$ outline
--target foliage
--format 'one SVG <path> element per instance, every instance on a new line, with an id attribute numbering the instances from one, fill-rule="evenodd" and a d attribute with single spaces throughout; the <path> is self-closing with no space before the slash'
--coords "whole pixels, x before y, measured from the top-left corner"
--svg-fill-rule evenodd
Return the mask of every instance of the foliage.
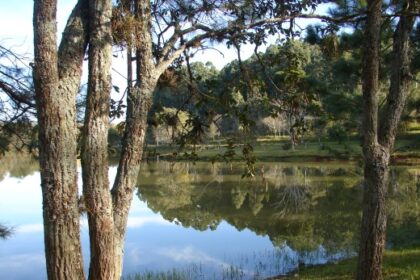
<path id="1" fill-rule="evenodd" d="M 348 138 L 347 132 L 343 126 L 339 124 L 334 124 L 333 126 L 329 127 L 327 131 L 329 139 L 335 141 L 336 141 L 339 143 L 341 143 Z"/>
<path id="2" fill-rule="evenodd" d="M 8 228 L 5 226 L 1 224 L 0 225 L 0 239 L 6 239 L 10 237 L 13 233 L 13 229 L 9 228 Z"/>
<path id="3" fill-rule="evenodd" d="M 267 235 L 276 246 L 286 241 L 293 248 L 299 250 L 310 250 L 322 244 L 328 250 L 354 250 L 357 246 L 361 213 L 362 195 L 361 181 L 362 168 L 352 165 L 322 164 L 301 164 L 259 162 L 255 167 L 256 175 L 251 178 L 241 178 L 243 163 L 226 164 L 218 163 L 208 166 L 202 162 L 198 162 L 194 165 L 187 163 L 174 163 L 163 162 L 146 166 L 143 170 L 144 175 L 139 183 L 138 196 L 155 211 L 161 213 L 164 218 L 198 230 L 215 229 L 223 219 L 240 230 L 247 228 L 261 235 Z M 390 218 L 388 230 L 389 234 L 388 244 L 394 248 L 398 247 L 417 246 L 419 241 L 417 234 L 419 229 L 419 208 L 416 202 L 418 198 L 417 187 L 410 182 L 418 180 L 417 169 L 397 168 L 393 169 L 388 209 Z"/>
<path id="4" fill-rule="evenodd" d="M 36 135 L 34 130 L 33 119 L 35 115 L 35 104 L 31 73 L 32 69 L 27 63 L 28 57 L 18 54 L 11 49 L 0 43 L 0 135 L 0 153 L 2 155 L 12 147 L 18 150 L 26 148 L 31 152 L 36 144 Z"/>

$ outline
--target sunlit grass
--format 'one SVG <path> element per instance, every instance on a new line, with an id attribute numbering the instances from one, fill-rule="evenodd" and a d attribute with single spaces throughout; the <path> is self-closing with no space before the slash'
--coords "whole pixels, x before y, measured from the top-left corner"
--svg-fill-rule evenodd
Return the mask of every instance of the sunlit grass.
<path id="1" fill-rule="evenodd" d="M 164 271 L 158 271 L 156 272 L 150 271 L 139 274 L 133 274 L 123 278 L 123 280 L 241 280 L 244 275 L 243 271 L 239 268 L 233 266 L 223 269 L 222 275 L 211 275 L 205 274 L 201 265 L 192 264 L 182 269 L 175 268 L 170 270 Z"/>
<path id="2" fill-rule="evenodd" d="M 383 270 L 383 278 L 395 280 L 411 280 L 420 279 L 420 248 L 415 249 L 405 249 L 394 251 L 388 251 L 384 259 Z M 334 263 L 317 266 L 307 267 L 303 267 L 287 276 L 279 276 L 268 279 L 275 280 L 279 279 L 288 280 L 296 279 L 309 280 L 349 280 L 355 278 L 355 274 L 357 262 L 357 258 L 353 258 Z M 204 276 L 199 266 L 193 266 L 183 269 L 174 269 L 163 272 L 148 272 L 141 274 L 132 275 L 124 278 L 126 280 L 180 280 L 209 279 L 223 279 L 227 280 L 240 279 L 244 276 L 238 269 L 225 269 L 225 273 L 221 277 Z M 254 279 L 263 279 L 256 274 Z"/>
<path id="3" fill-rule="evenodd" d="M 124 280 L 196 280 L 200 279 L 205 280 L 262 280 L 274 275 L 284 274 L 295 269 L 301 263 L 312 263 L 327 262 L 347 258 L 350 256 L 354 256 L 354 252 L 328 253 L 321 245 L 311 251 L 305 251 L 300 254 L 294 251 L 289 248 L 284 242 L 278 249 L 259 252 L 254 252 L 253 254 L 240 256 L 234 260 L 226 260 L 225 264 L 218 266 L 214 266 L 211 264 L 197 264 L 193 263 L 179 267 L 177 267 L 164 271 L 147 271 L 140 273 L 132 274 L 124 277 Z"/>
<path id="4" fill-rule="evenodd" d="M 290 149 L 289 140 L 285 137 L 264 136 L 253 140 L 254 154 L 259 161 L 272 161 L 293 162 L 310 161 L 314 162 L 325 161 L 358 161 L 362 160 L 362 152 L 360 140 L 355 135 L 341 142 L 324 139 L 319 140 L 312 137 L 305 138 L 302 142 L 293 149 Z M 420 163 L 420 152 L 419 135 L 407 133 L 402 135 L 396 140 L 395 151 L 393 154 L 392 164 L 416 164 Z M 222 138 L 195 147 L 196 156 L 195 160 L 213 160 L 217 159 L 223 161 L 219 155 L 223 155 L 227 150 L 227 140 Z M 146 155 L 153 155 L 148 159 L 157 159 L 156 155 L 171 160 L 185 160 L 191 158 L 183 156 L 184 151 L 178 151 L 176 145 L 170 146 L 161 146 L 157 147 L 150 145 L 147 149 Z M 235 155 L 232 160 L 237 161 L 243 160 L 241 151 L 242 147 L 241 140 L 237 140 L 235 146 Z M 176 157 L 172 156 L 174 152 L 178 153 Z M 187 149 L 190 153 L 193 149 Z"/>
<path id="5" fill-rule="evenodd" d="M 420 279 L 420 248 L 416 249 L 404 249 L 393 251 L 389 251 L 385 254 L 383 269 L 383 279 L 408 280 Z M 289 280 L 294 279 L 321 280 L 328 280 L 339 279 L 341 280 L 354 279 L 354 276 L 357 264 L 357 258 L 352 258 L 354 259 L 345 260 L 335 264 L 328 264 L 326 265 L 303 268 L 289 275 L 291 276 L 274 278 L 272 279 L 285 279 Z"/>

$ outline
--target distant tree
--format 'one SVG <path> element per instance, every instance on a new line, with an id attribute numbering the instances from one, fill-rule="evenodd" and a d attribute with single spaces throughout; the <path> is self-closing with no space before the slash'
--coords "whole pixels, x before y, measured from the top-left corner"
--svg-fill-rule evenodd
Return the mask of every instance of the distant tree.
<path id="1" fill-rule="evenodd" d="M 0 135 L 0 153 L 5 153 L 8 149 L 12 147 L 16 150 L 28 149 L 32 152 L 36 146 L 35 139 L 36 136 L 33 121 L 35 114 L 35 105 L 33 83 L 32 85 L 31 68 L 27 63 L 28 58 L 15 52 L 11 49 L 5 46 L 0 44 Z"/>
<path id="2" fill-rule="evenodd" d="M 348 134 L 343 125 L 342 125 L 338 123 L 333 125 L 327 129 L 327 133 L 330 140 L 336 141 L 341 144 L 347 137 L 348 139 Z"/>
<path id="3" fill-rule="evenodd" d="M 8 228 L 5 226 L 0 224 L 0 238 L 2 239 L 6 239 L 12 235 L 13 233 L 13 229 Z"/>
<path id="4" fill-rule="evenodd" d="M 274 135 L 275 136 L 281 136 L 283 132 L 286 128 L 285 127 L 285 120 L 281 116 L 277 116 L 273 117 L 269 116 L 271 117 L 267 117 L 262 120 L 269 128 L 270 130 Z"/>

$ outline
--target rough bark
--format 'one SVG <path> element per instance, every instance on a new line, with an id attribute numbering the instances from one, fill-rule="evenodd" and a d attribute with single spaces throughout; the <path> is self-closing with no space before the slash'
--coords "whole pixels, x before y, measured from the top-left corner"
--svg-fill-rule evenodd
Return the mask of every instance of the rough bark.
<path id="1" fill-rule="evenodd" d="M 58 55 L 56 40 L 56 0 L 41 0 L 34 3 L 34 16 L 33 20 L 34 30 L 34 79 L 38 117 L 39 131 L 39 147 L 41 182 L 43 201 L 44 235 L 47 274 L 49 279 L 84 279 L 83 262 L 81 252 L 79 214 L 77 195 L 76 142 L 76 119 L 75 96 L 79 87 L 84 50 L 86 39 L 84 32 L 79 32 L 85 22 L 83 11 L 83 1 L 77 4 L 68 23 L 64 37 L 69 36 L 75 39 L 62 44 Z"/>
<path id="2" fill-rule="evenodd" d="M 388 181 L 388 175 L 389 151 L 378 146 L 371 154 L 365 156 L 364 179 L 363 214 L 361 230 L 362 230 L 360 245 L 357 279 L 381 279 L 381 272 L 382 260 L 385 247 L 386 235 L 386 223 L 387 221 L 385 204 Z"/>
<path id="3" fill-rule="evenodd" d="M 390 87 L 386 105 L 382 114 L 379 132 L 379 142 L 384 146 L 392 150 L 394 144 L 400 118 L 406 103 L 407 98 L 409 94 L 409 87 L 411 78 L 410 65 L 411 56 L 410 37 L 415 21 L 415 16 L 402 16 L 399 21 L 394 33 L 393 42 L 393 58 L 391 68 Z M 405 11 L 408 13 L 414 13 L 419 8 L 419 4 L 415 0 L 405 1 Z"/>
<path id="4" fill-rule="evenodd" d="M 388 159 L 383 157 L 389 154 L 378 143 L 378 107 L 377 94 L 379 86 L 379 82 L 378 78 L 380 57 L 379 56 L 381 16 L 382 1 L 374 0 L 370 0 L 368 4 L 367 18 L 364 41 L 363 90 L 364 109 L 363 122 L 363 151 L 365 167 L 364 170 L 364 187 L 363 210 L 357 279 L 380 279 L 382 259 L 385 242 L 386 219 L 385 206 L 386 187 L 388 170 Z"/>
<path id="5" fill-rule="evenodd" d="M 115 250 L 114 245 L 114 228 L 111 196 L 109 190 L 108 167 L 108 144 L 109 114 L 109 103 L 111 88 L 112 39 L 111 32 L 112 0 L 90 0 L 89 5 L 89 16 L 90 20 L 89 29 L 89 64 L 88 91 L 82 141 L 82 165 L 83 193 L 88 217 L 90 244 L 90 256 L 89 279 L 104 280 L 114 279 Z"/>
<path id="6" fill-rule="evenodd" d="M 145 87 L 135 87 L 131 90 L 127 110 L 127 117 L 122 150 L 115 181 L 112 189 L 114 221 L 115 227 L 115 240 L 116 252 L 118 261 L 115 263 L 116 267 L 116 275 L 121 275 L 122 269 L 123 253 L 124 241 L 129 210 L 133 196 L 133 192 L 135 188 L 142 155 L 147 123 L 147 115 L 151 105 L 151 94 L 154 89 L 153 85 Z"/>
<path id="7" fill-rule="evenodd" d="M 135 13 L 139 24 L 135 33 L 136 65 L 136 83 L 134 87 L 129 90 L 127 101 L 127 111 L 124 136 L 123 137 L 122 149 L 116 177 L 112 190 L 113 206 L 115 229 L 115 241 L 116 250 L 119 260 L 116 264 L 116 275 L 121 275 L 122 270 L 123 250 L 125 234 L 129 210 L 131 203 L 141 161 L 147 124 L 147 116 L 151 106 L 153 93 L 160 73 L 157 72 L 153 61 L 152 46 L 152 40 L 150 31 L 151 21 L 150 1 L 135 1 Z"/>
<path id="8" fill-rule="evenodd" d="M 364 111 L 364 131 L 363 150 L 365 167 L 364 172 L 364 185 L 363 212 L 357 278 L 361 280 L 369 279 L 381 279 L 382 258 L 385 249 L 387 216 L 386 215 L 386 196 L 388 184 L 390 154 L 393 148 L 398 124 L 408 94 L 409 76 L 409 36 L 414 23 L 414 16 L 401 16 L 394 35 L 393 53 L 394 57 L 392 65 L 391 82 L 386 107 L 378 124 L 378 106 L 377 102 L 379 59 L 379 44 L 381 17 L 381 1 L 368 1 L 368 16 L 366 27 L 364 54 L 363 83 L 363 95 L 365 104 Z M 407 1 L 405 10 L 415 9 L 415 1 Z"/>
<path id="9" fill-rule="evenodd" d="M 73 86 L 73 88 L 66 89 L 70 92 L 74 93 L 78 91 L 80 86 L 80 80 L 82 72 L 82 65 L 88 42 L 88 5 L 87 1 L 83 1 L 79 0 L 72 12 L 69 18 L 65 29 L 62 34 L 62 40 L 61 40 L 58 52 L 58 68 L 60 81 L 68 81 L 68 84 Z"/>

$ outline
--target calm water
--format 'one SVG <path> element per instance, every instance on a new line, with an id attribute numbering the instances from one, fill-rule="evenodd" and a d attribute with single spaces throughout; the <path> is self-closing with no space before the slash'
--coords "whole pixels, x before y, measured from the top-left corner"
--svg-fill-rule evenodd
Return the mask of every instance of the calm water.
<path id="1" fill-rule="evenodd" d="M 193 279 L 259 279 L 288 272 L 301 264 L 320 264 L 354 255 L 357 243 L 361 204 L 361 168 L 354 165 L 321 164 L 285 164 L 259 163 L 257 177 L 250 179 L 241 177 L 244 168 L 239 164 L 234 165 L 202 163 L 172 163 L 162 162 L 143 166 L 129 218 L 124 261 L 124 275 L 142 274 L 176 269 L 179 273 L 188 275 Z M 0 222 L 15 227 L 15 233 L 10 239 L 0 242 L 0 279 L 45 279 L 45 263 L 43 253 L 43 236 L 40 181 L 38 171 L 26 172 L 25 165 L 17 165 L 0 173 Z M 417 202 L 420 195 L 420 167 L 397 167 L 391 173 L 390 199 L 388 204 L 389 220 L 388 247 L 396 247 L 420 245 L 420 207 Z M 88 247 L 86 219 L 82 217 L 82 237 L 84 249 Z M 116 167 L 110 167 L 110 178 L 115 177 Z M 88 252 L 84 250 L 84 258 L 88 261 Z"/>

